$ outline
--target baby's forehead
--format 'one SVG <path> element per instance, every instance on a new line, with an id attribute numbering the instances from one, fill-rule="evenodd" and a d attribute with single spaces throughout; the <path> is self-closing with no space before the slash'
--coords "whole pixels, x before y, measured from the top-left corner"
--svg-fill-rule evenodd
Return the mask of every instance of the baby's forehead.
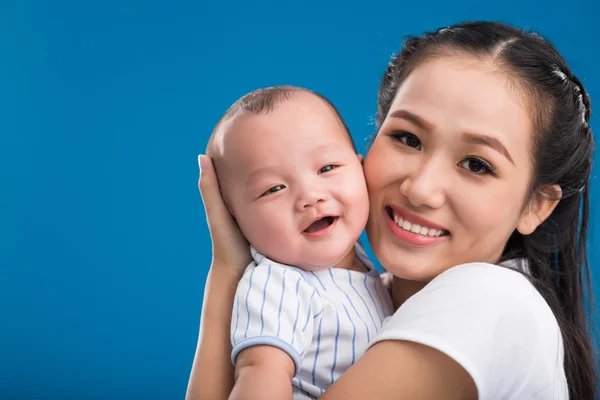
<path id="1" fill-rule="evenodd" d="M 321 99 L 313 94 L 300 92 L 270 109 L 257 114 L 249 112 L 238 112 L 221 121 L 212 141 L 213 153 L 220 158 L 219 163 L 223 172 L 227 171 L 234 174 L 238 178 L 265 164 L 276 164 L 282 167 L 308 162 L 326 152 L 330 153 L 341 150 L 356 152 L 352 139 L 348 130 L 337 110 Z M 274 157 L 281 154 L 288 155 L 290 157 Z"/>
<path id="2" fill-rule="evenodd" d="M 325 138 L 318 138 L 321 140 L 313 140 L 296 137 L 289 141 L 285 133 L 265 135 L 255 140 L 250 140 L 246 142 L 240 142 L 231 147 L 231 151 L 226 152 L 228 161 L 241 167 L 246 170 L 266 164 L 288 165 L 290 166 L 322 159 L 324 157 L 342 154 L 355 153 L 350 141 L 341 135 L 329 135 Z"/>
<path id="3" fill-rule="evenodd" d="M 256 182 L 262 177 L 281 175 L 290 176 L 308 168 L 316 168 L 327 162 L 346 160 L 350 157 L 355 155 L 353 148 L 347 139 L 342 135 L 332 135 L 323 140 L 304 140 L 287 142 L 283 136 L 269 135 L 271 140 L 250 142 L 232 149 L 224 159 L 230 179 L 240 182 Z"/>
<path id="4" fill-rule="evenodd" d="M 257 101 L 241 105 L 234 104 L 222 118 L 212 135 L 209 144 L 220 143 L 217 147 L 222 148 L 225 137 L 235 136 L 238 129 L 230 129 L 234 125 L 241 128 L 248 123 L 253 123 L 257 119 L 269 119 L 270 125 L 275 121 L 271 118 L 274 114 L 281 117 L 276 119 L 282 130 L 287 125 L 294 124 L 298 119 L 307 120 L 316 119 L 321 121 L 326 120 L 331 124 L 342 128 L 350 142 L 354 145 L 349 131 L 341 115 L 335 106 L 323 96 L 307 90 L 296 88 L 283 96 L 273 97 L 268 101 Z"/>

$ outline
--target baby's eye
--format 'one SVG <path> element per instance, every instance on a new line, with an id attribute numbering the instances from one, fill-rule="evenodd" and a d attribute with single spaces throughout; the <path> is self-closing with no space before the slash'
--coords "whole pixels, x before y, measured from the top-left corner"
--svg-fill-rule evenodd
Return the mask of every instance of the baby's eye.
<path id="1" fill-rule="evenodd" d="M 284 189 L 286 187 L 283 185 L 278 185 L 274 186 L 265 191 L 261 196 L 263 196 L 271 194 L 279 191 Z"/>
<path id="2" fill-rule="evenodd" d="M 337 166 L 334 165 L 327 165 L 323 167 L 318 171 L 318 174 L 320 174 L 331 171 L 332 170 Z"/>

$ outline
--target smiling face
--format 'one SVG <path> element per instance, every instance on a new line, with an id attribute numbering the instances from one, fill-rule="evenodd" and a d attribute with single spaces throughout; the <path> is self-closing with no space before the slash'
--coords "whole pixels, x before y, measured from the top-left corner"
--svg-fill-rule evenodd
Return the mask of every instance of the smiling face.
<path id="1" fill-rule="evenodd" d="M 533 127 L 524 97 L 504 73 L 491 63 L 467 57 L 436 57 L 418 65 L 401 85 L 364 163 L 364 168 L 370 196 L 370 216 L 367 231 L 373 250 L 382 265 L 396 276 L 407 280 L 426 282 L 453 266 L 468 262 L 497 262 L 510 236 L 517 227 L 525 231 L 535 224 L 524 206 L 532 174 L 531 146 Z"/>
<path id="2" fill-rule="evenodd" d="M 299 92 L 290 99 L 278 104 L 274 110 L 262 115 L 244 115 L 236 116 L 222 125 L 219 146 L 222 152 L 215 162 L 224 196 L 244 235 L 259 251 L 275 261 L 309 270 L 333 267 L 352 251 L 355 243 L 365 226 L 368 215 L 368 198 L 361 162 L 354 149 L 346 128 L 329 105 L 314 95 L 306 92 Z"/>

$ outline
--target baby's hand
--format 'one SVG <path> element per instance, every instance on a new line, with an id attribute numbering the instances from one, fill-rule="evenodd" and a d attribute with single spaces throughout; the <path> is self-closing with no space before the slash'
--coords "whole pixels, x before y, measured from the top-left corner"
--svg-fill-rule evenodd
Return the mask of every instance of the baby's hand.
<path id="1" fill-rule="evenodd" d="M 251 256 L 249 250 L 249 244 L 243 235 L 227 208 L 220 193 L 219 186 L 212 161 L 209 156 L 201 155 L 198 158 L 200 170 L 200 178 L 198 184 L 203 201 L 207 220 L 211 236 L 213 257 L 212 266 L 218 265 L 227 268 L 231 268 L 232 272 L 241 275 L 251 260 Z"/>

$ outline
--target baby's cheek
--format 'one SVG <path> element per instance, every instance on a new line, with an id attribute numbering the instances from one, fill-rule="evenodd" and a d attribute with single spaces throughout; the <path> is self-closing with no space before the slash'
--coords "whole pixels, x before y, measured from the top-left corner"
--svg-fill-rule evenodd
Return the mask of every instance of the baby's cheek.
<path id="1" fill-rule="evenodd" d="M 256 220 L 257 229 L 261 231 L 263 237 L 269 236 L 268 237 L 270 241 L 280 241 L 282 237 L 288 237 L 291 229 L 292 229 L 289 216 L 277 208 L 274 207 L 266 211 L 264 210 L 259 213 L 255 213 L 254 217 Z"/>
<path id="2" fill-rule="evenodd" d="M 367 191 L 363 189 L 364 190 L 355 190 L 351 195 L 346 198 L 346 204 L 344 204 L 345 211 L 350 220 L 349 221 L 354 228 L 362 230 L 366 225 L 369 213 L 369 200 Z"/>
<path id="3" fill-rule="evenodd" d="M 366 186 L 363 182 L 358 182 L 354 181 L 348 185 L 353 189 L 349 192 L 348 200 L 349 198 L 349 202 L 353 203 L 361 207 L 368 207 L 369 197 Z"/>
<path id="4" fill-rule="evenodd" d="M 258 210 L 246 207 L 246 208 L 236 210 L 236 220 L 240 228 L 246 237 L 250 240 L 251 237 L 256 237 L 257 233 L 265 229 L 268 221 L 262 217 L 262 213 Z"/>

